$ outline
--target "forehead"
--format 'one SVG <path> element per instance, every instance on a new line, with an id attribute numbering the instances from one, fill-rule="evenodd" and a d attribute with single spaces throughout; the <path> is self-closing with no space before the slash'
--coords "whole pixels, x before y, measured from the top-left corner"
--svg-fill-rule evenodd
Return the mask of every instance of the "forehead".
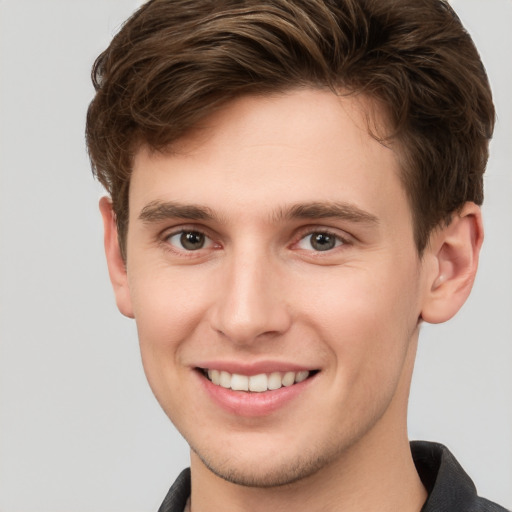
<path id="1" fill-rule="evenodd" d="M 156 201 L 177 201 L 188 204 L 204 204 L 221 214 L 237 208 L 242 215 L 285 208 L 287 203 L 316 202 L 344 202 L 354 204 L 367 211 L 378 210 L 387 196 L 393 201 L 393 196 L 403 195 L 396 155 L 370 135 L 370 131 L 385 126 L 384 117 L 375 104 L 360 96 L 338 96 L 327 90 L 301 89 L 282 94 L 243 97 L 233 101 L 206 119 L 189 135 L 176 142 L 166 153 L 153 152 L 143 146 L 135 156 L 130 192 L 130 215 L 137 215 L 148 203 Z"/>

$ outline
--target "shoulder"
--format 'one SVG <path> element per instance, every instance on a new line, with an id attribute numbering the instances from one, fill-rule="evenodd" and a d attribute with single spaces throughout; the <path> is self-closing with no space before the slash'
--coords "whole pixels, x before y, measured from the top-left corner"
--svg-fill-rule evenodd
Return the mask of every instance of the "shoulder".
<path id="1" fill-rule="evenodd" d="M 190 494 L 191 487 L 190 468 L 188 468 L 182 471 L 168 492 L 158 511 L 159 512 L 183 512 Z"/>
<path id="2" fill-rule="evenodd" d="M 448 449 L 441 444 L 422 441 L 413 441 L 411 445 L 411 450 L 418 473 L 429 494 L 428 498 L 421 512 L 508 512 L 505 508 L 478 496 L 474 483 Z"/>

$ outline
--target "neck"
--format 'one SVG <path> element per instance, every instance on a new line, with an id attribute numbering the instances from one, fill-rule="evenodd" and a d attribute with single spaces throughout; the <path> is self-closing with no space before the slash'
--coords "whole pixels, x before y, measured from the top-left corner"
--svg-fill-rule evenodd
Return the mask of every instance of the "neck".
<path id="1" fill-rule="evenodd" d="M 235 512 L 260 512 L 271 510 L 278 512 L 321 510 L 325 512 L 360 512 L 360 510 L 386 512 L 419 512 L 426 499 L 427 495 L 415 469 L 407 442 L 400 454 L 390 449 L 388 454 L 346 454 L 345 464 L 334 464 L 309 477 L 288 485 L 270 488 L 243 487 L 226 481 L 216 476 L 199 461 L 192 465 L 192 481 L 191 512 L 217 512 L 228 510 Z M 354 457 L 358 459 L 357 466 L 351 462 Z"/>

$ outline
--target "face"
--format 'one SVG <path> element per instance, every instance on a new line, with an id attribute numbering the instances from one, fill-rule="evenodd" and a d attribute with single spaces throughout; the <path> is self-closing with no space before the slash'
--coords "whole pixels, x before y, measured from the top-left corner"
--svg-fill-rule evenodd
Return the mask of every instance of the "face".
<path id="1" fill-rule="evenodd" d="M 151 387 L 164 410 L 192 447 L 194 464 L 203 464 L 225 479 L 248 485 L 276 485 L 297 480 L 339 462 L 372 441 L 381 442 L 404 430 L 406 403 L 425 281 L 422 265 L 414 245 L 411 212 L 401 183 L 396 155 L 368 135 L 365 115 L 369 107 L 362 98 L 336 96 L 330 92 L 304 89 L 274 96 L 247 97 L 234 101 L 203 123 L 202 127 L 166 154 L 140 149 L 135 159 L 129 199 L 130 211 L 127 244 L 127 292 L 117 299 L 122 312 L 136 319 L 144 367 Z"/>

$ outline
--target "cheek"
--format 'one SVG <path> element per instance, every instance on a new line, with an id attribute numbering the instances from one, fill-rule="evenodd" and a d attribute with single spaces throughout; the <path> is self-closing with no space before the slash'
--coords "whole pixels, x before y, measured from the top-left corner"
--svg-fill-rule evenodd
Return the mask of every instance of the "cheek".
<path id="1" fill-rule="evenodd" d="M 343 378 L 356 379 L 360 373 L 383 377 L 384 372 L 397 373 L 418 323 L 418 288 L 413 285 L 418 282 L 415 266 L 402 266 L 402 271 L 397 274 L 395 265 L 374 266 L 371 271 L 361 268 L 345 268 L 336 273 L 332 272 L 323 279 L 316 277 L 314 291 L 302 305 L 307 314 L 307 321 L 321 336 L 332 352 L 337 365 L 345 367 L 346 371 L 338 372 Z"/>
<path id="2" fill-rule="evenodd" d="M 143 365 L 148 380 L 157 398 L 168 386 L 168 380 L 179 379 L 182 355 L 186 340 L 190 338 L 201 323 L 207 308 L 205 301 L 205 287 L 201 279 L 180 279 L 180 274 L 159 269 L 152 272 L 142 272 L 130 280 L 130 288 Z"/>
<path id="3" fill-rule="evenodd" d="M 355 279 L 344 278 L 344 286 L 331 286 L 329 293 L 319 294 L 311 301 L 316 303 L 309 318 L 310 324 L 314 323 L 323 343 L 331 353 L 330 364 L 325 373 L 329 379 L 328 392 L 322 399 L 322 407 L 332 409 L 332 403 L 343 404 L 332 413 L 337 415 L 336 425 L 339 430 L 357 432 L 366 425 L 370 425 L 383 415 L 396 395 L 403 387 L 400 383 L 407 382 L 408 356 L 417 323 L 413 296 L 401 293 L 401 287 L 391 288 L 386 280 L 368 279 Z"/>
<path id="4" fill-rule="evenodd" d="M 145 269 L 139 270 L 135 276 L 129 276 L 129 285 L 136 322 L 141 333 L 156 342 L 161 337 L 162 341 L 179 339 L 183 333 L 201 317 L 205 305 L 206 283 L 204 276 L 196 275 L 190 275 L 190 272 L 172 269 L 163 265 L 155 265 Z"/>
<path id="5" fill-rule="evenodd" d="M 187 407 L 183 394 L 169 391 L 180 389 L 185 375 L 183 367 L 180 363 L 185 342 L 189 338 L 196 328 L 202 316 L 201 302 L 192 289 L 160 272 L 155 280 L 150 276 L 139 275 L 130 282 L 135 319 L 137 328 L 142 362 L 145 375 L 154 395 L 162 408 L 173 422 L 175 413 Z"/>

